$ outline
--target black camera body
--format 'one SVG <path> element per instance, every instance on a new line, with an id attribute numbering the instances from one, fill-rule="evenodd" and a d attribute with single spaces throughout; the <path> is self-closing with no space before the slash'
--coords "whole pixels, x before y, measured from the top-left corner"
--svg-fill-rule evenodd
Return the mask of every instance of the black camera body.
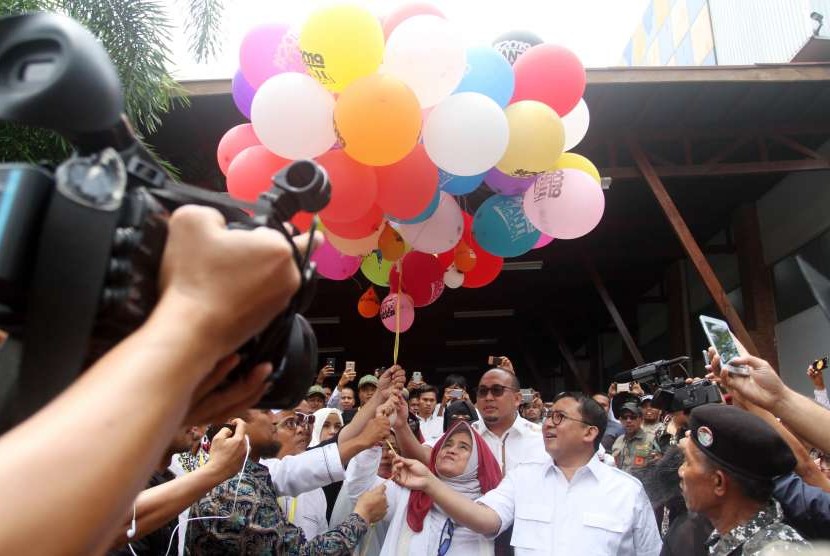
<path id="1" fill-rule="evenodd" d="M 263 332 L 240 347 L 241 363 L 234 373 L 246 373 L 262 361 L 273 363 L 272 387 L 260 403 L 261 407 L 292 408 L 303 398 L 315 375 L 317 341 L 307 321 L 299 313 L 309 306 L 317 279 L 307 253 L 301 256 L 283 225 L 298 211 L 318 212 L 328 204 L 331 189 L 325 170 L 309 160 L 292 163 L 273 176 L 271 186 L 255 203 L 241 203 L 223 195 L 172 180 L 136 137 L 124 115 L 124 100 L 115 68 L 100 43 L 76 21 L 56 14 L 37 13 L 0 19 L 0 120 L 52 129 L 63 135 L 77 150 L 56 168 L 19 163 L 0 164 L 0 307 L 0 328 L 10 333 L 10 338 L 0 351 L 0 431 L 28 416 L 67 386 L 79 372 L 144 322 L 158 301 L 158 272 L 167 237 L 167 222 L 171 212 L 183 204 L 194 203 L 218 208 L 232 228 L 273 227 L 289 240 L 301 277 L 301 287 L 287 308 Z"/>
<path id="2" fill-rule="evenodd" d="M 661 360 L 645 364 L 615 376 L 615 382 L 626 382 L 637 381 L 644 384 L 654 383 L 654 387 L 652 403 L 654 407 L 670 412 L 689 410 L 704 404 L 722 402 L 722 396 L 717 384 L 705 379 L 687 384 L 685 378 L 671 378 L 670 373 L 670 367 L 690 359 L 684 356 L 669 360 Z"/>

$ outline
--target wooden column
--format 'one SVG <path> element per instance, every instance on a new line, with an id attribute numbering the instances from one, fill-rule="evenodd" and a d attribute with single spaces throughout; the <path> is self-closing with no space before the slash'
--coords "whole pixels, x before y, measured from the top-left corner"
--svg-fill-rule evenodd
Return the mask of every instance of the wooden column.
<path id="1" fill-rule="evenodd" d="M 683 355 L 692 357 L 691 348 L 691 341 L 690 318 L 688 299 L 688 288 L 683 260 L 674 262 L 667 270 L 665 277 L 668 314 L 668 329 L 670 350 L 666 357 L 677 357 Z"/>
<path id="2" fill-rule="evenodd" d="M 772 275 L 769 267 L 765 264 L 756 207 L 754 203 L 747 203 L 738 208 L 733 215 L 732 226 L 738 260 L 745 320 L 750 334 L 758 349 L 757 354 L 768 361 L 777 369 L 778 363 L 775 327 L 777 320 Z"/>
<path id="3" fill-rule="evenodd" d="M 560 352 L 567 367 L 578 384 L 583 393 L 588 394 L 592 391 L 588 379 L 581 370 L 575 358 L 564 337 L 552 323 L 549 327 L 552 335 L 556 341 Z"/>
<path id="4" fill-rule="evenodd" d="M 732 331 L 736 336 L 751 353 L 755 354 L 760 353 L 741 319 L 729 300 L 723 287 L 701 250 L 664 186 L 661 180 L 636 139 L 629 137 L 627 143 L 639 170 L 648 184 L 681 242 L 682 246 L 691 260 L 715 303 L 727 321 Z"/>
<path id="5" fill-rule="evenodd" d="M 640 365 L 644 363 L 643 357 L 634 339 L 615 304 L 593 264 L 587 258 L 582 260 L 598 293 L 602 299 L 623 341 L 625 346 L 636 364 Z"/>

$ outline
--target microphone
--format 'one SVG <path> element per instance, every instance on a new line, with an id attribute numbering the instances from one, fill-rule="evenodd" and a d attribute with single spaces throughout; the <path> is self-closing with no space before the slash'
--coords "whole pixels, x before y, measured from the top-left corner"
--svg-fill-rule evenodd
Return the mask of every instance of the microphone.
<path id="1" fill-rule="evenodd" d="M 621 383 L 638 382 L 655 374 L 659 368 L 666 368 L 689 359 L 687 356 L 681 356 L 676 358 L 668 360 L 660 360 L 642 365 L 631 370 L 618 373 L 614 378 L 614 382 Z"/>

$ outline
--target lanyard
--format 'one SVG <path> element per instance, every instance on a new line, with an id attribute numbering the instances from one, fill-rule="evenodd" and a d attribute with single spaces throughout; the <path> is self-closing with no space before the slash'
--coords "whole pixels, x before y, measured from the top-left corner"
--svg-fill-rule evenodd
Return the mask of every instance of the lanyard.
<path id="1" fill-rule="evenodd" d="M 296 526 L 295 519 L 298 497 L 280 497 L 281 503 L 280 505 L 285 507 L 282 508 L 284 513 L 286 513 L 288 522 Z"/>

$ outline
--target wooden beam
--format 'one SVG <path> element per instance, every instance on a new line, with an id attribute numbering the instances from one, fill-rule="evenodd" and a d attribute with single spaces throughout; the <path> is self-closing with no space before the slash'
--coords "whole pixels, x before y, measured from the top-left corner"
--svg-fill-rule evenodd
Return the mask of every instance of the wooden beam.
<path id="1" fill-rule="evenodd" d="M 597 291 L 600 296 L 628 350 L 638 366 L 644 363 L 644 359 L 620 313 L 605 286 L 602 279 L 589 259 L 583 257 L 583 263 Z"/>
<path id="2" fill-rule="evenodd" d="M 817 63 L 815 64 L 788 64 L 741 66 L 664 67 L 595 68 L 586 70 L 588 87 L 604 84 L 613 85 L 627 83 L 637 83 L 650 84 L 683 82 L 684 84 L 697 83 L 775 82 L 782 83 L 793 82 L 830 81 L 830 63 Z"/>
<path id="3" fill-rule="evenodd" d="M 655 166 L 655 175 L 659 177 L 678 177 L 709 176 L 744 175 L 774 173 L 786 173 L 800 171 L 825 170 L 830 169 L 830 162 L 825 160 L 806 159 L 802 160 L 787 160 L 762 162 L 726 163 L 710 165 L 674 166 Z M 643 176 L 637 167 L 607 167 L 600 170 L 601 175 L 613 178 L 615 180 L 638 179 Z"/>
<path id="4" fill-rule="evenodd" d="M 707 166 L 713 165 L 721 162 L 736 151 L 751 139 L 745 135 L 736 139 L 717 152 L 717 153 L 701 164 Z"/>
<path id="5" fill-rule="evenodd" d="M 748 203 L 739 207 L 733 214 L 733 233 L 736 246 L 745 318 L 750 335 L 755 341 L 758 351 L 753 353 L 770 362 L 773 368 L 779 369 L 775 330 L 777 318 L 771 269 L 764 263 L 763 250 L 756 207 L 754 203 Z"/>
<path id="6" fill-rule="evenodd" d="M 549 324 L 548 326 L 551 333 L 557 343 L 559 350 L 569 369 L 582 390 L 584 394 L 590 394 L 591 391 L 588 379 L 581 370 L 573 354 L 564 338 L 561 334 L 556 326 Z"/>
<path id="7" fill-rule="evenodd" d="M 690 315 L 688 297 L 688 286 L 683 261 L 677 261 L 667 268 L 665 278 L 667 294 L 669 349 L 667 356 L 671 358 L 684 355 L 692 358 L 691 344 Z"/>
<path id="8" fill-rule="evenodd" d="M 664 186 L 661 180 L 636 139 L 630 137 L 627 143 L 637 165 L 674 230 L 684 249 L 691 260 L 720 311 L 739 340 L 753 353 L 759 353 L 743 322 L 729 300 L 723 287 L 710 265 Z"/>
<path id="9" fill-rule="evenodd" d="M 808 148 L 794 140 L 788 137 L 781 135 L 774 135 L 769 138 L 805 156 L 818 160 L 827 160 L 822 155 L 813 150 Z"/>

